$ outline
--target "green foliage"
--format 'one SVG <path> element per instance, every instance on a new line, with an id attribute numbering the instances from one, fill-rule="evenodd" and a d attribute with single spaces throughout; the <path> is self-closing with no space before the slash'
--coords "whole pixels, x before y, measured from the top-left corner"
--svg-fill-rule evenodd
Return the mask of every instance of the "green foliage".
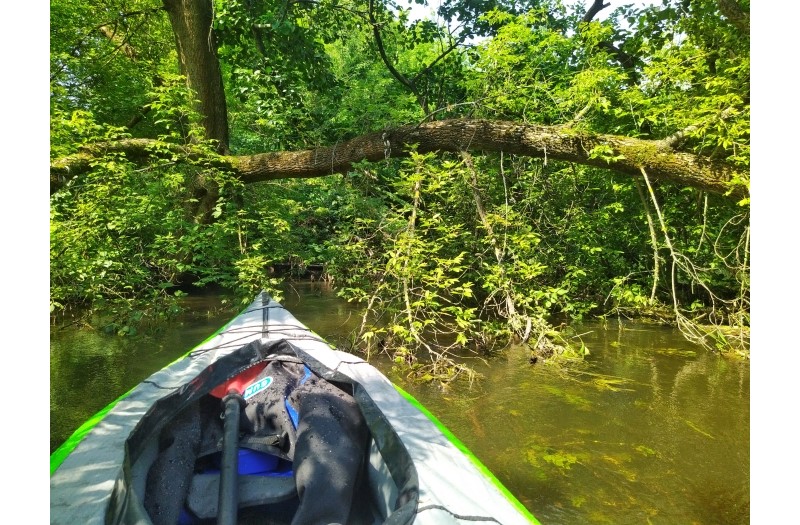
<path id="1" fill-rule="evenodd" d="M 110 0 L 99 3 L 76 0 L 60 0 L 50 3 L 50 67 L 51 113 L 63 113 L 67 119 L 76 111 L 84 111 L 92 114 L 97 121 L 111 126 L 123 126 L 138 114 L 147 102 L 147 93 L 158 80 L 159 73 L 176 72 L 177 64 L 174 60 L 174 41 L 164 12 L 149 2 L 138 0 L 128 1 Z M 146 125 L 136 130 L 144 134 L 151 130 Z"/>
<path id="2" fill-rule="evenodd" d="M 331 260 L 329 271 L 339 279 L 341 295 L 370 305 L 374 298 L 380 298 L 374 309 L 368 308 L 367 315 L 374 315 L 372 322 L 363 324 L 360 337 L 369 348 L 382 347 L 390 349 L 398 363 L 406 362 L 418 352 L 426 352 L 441 359 L 453 349 L 467 346 L 478 322 L 476 308 L 469 303 L 474 294 L 473 284 L 464 278 L 466 270 L 464 245 L 469 242 L 469 232 L 460 224 L 449 222 L 441 211 L 446 204 L 443 200 L 459 182 L 449 171 L 432 168 L 435 163 L 434 156 L 413 154 L 410 160 L 405 161 L 391 190 L 398 205 L 375 210 L 367 217 L 359 217 L 351 224 L 342 224 L 337 239 L 329 245 Z"/>
<path id="3" fill-rule="evenodd" d="M 336 139 L 346 139 L 390 126 L 421 120 L 423 115 L 413 95 L 387 74 L 385 66 L 374 53 L 371 33 L 353 32 L 349 39 L 338 40 L 327 44 L 326 48 L 332 62 L 332 70 L 337 80 L 336 85 L 317 97 L 314 112 L 319 123 L 319 132 Z"/>
<path id="4" fill-rule="evenodd" d="M 51 197 L 50 243 L 51 255 L 51 312 L 75 305 L 90 307 L 86 312 L 99 311 L 119 333 L 131 333 L 133 325 L 147 318 L 162 318 L 177 312 L 175 298 L 183 294 L 178 287 L 189 282 L 201 286 L 212 283 L 228 288 L 243 302 L 252 299 L 255 290 L 275 288 L 276 280 L 269 277 L 269 264 L 286 254 L 275 247 L 287 245 L 288 228 L 279 228 L 280 216 L 269 208 L 237 209 L 243 190 L 241 182 L 211 166 L 208 161 L 215 156 L 209 144 L 206 159 L 197 162 L 169 161 L 142 169 L 117 153 L 110 152 L 95 160 L 90 172 L 72 181 Z M 164 141 L 181 142 L 196 135 L 185 117 L 191 114 L 193 105 L 181 82 L 170 88 L 164 87 L 155 94 L 153 109 L 156 120 L 167 133 L 159 137 Z M 119 130 L 98 125 L 86 112 L 76 112 L 71 119 L 54 119 L 53 136 L 63 140 L 86 141 L 123 139 L 128 136 Z M 194 190 L 199 181 L 220 191 L 210 213 L 216 221 L 209 223 L 199 220 L 193 212 L 199 202 Z"/>
<path id="5" fill-rule="evenodd" d="M 254 153 L 270 149 L 287 149 L 308 147 L 320 141 L 320 135 L 315 128 L 322 123 L 312 113 L 317 98 L 337 85 L 331 70 L 330 58 L 325 50 L 325 42 L 330 40 L 333 28 L 340 26 L 340 19 L 324 10 L 314 9 L 303 3 L 275 4 L 233 0 L 216 3 L 214 26 L 220 45 L 218 50 L 223 66 L 232 136 L 231 150 L 244 153 Z"/>
<path id="6" fill-rule="evenodd" d="M 193 96 L 177 72 L 176 51 L 164 10 L 140 1 L 92 6 L 77 0 L 57 0 L 51 8 L 51 159 L 79 153 L 82 146 L 148 136 L 161 154 L 145 162 L 110 150 L 51 198 L 51 307 L 54 313 L 81 303 L 109 315 L 114 332 L 130 333 L 141 320 L 171 314 L 176 292 L 188 285 L 220 285 L 245 302 L 260 288 L 275 289 L 274 264 L 323 264 L 342 295 L 366 306 L 359 341 L 368 352 L 386 351 L 417 376 L 434 381 L 469 373 L 456 357 L 465 352 L 489 353 L 516 337 L 539 343 L 558 334 L 550 326 L 596 314 L 641 312 L 666 306 L 688 319 L 743 328 L 749 325 L 749 199 L 736 203 L 694 190 L 655 184 L 652 195 L 643 193 L 643 182 L 598 168 L 506 154 L 465 157 L 427 154 L 358 165 L 348 175 L 244 185 L 219 167 L 213 145 L 204 143 Z M 214 26 L 225 84 L 233 153 L 252 153 L 330 145 L 359 135 L 430 119 L 466 116 L 558 126 L 561 133 L 590 132 L 639 137 L 728 162 L 740 168 L 730 188 L 749 187 L 749 42 L 739 22 L 721 13 L 718 1 L 668 2 L 645 8 L 622 6 L 601 21 L 583 22 L 583 7 L 565 8 L 560 1 L 514 2 L 446 1 L 438 7 L 444 21 L 463 21 L 461 33 L 431 21 L 412 21 L 392 3 L 373 5 L 387 60 L 408 82 L 391 73 L 379 54 L 364 3 L 346 1 L 274 4 L 215 0 Z M 589 151 L 589 157 L 611 163 L 621 155 L 603 144 Z M 735 337 L 718 330 L 707 333 L 712 345 L 727 349 Z M 174 145 L 192 145 L 192 158 L 175 154 Z M 585 348 L 567 348 L 560 354 L 582 358 Z M 471 46 L 456 45 L 481 35 Z"/>

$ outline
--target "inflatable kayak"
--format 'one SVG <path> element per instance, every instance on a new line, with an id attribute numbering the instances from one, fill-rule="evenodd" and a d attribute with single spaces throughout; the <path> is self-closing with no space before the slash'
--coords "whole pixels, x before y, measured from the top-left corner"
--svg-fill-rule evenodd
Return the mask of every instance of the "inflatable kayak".
<path id="1" fill-rule="evenodd" d="M 264 292 L 254 302 L 213 336 L 164 369 L 158 371 L 88 421 L 51 455 L 50 524 L 112 525 L 287 524 L 295 525 L 448 524 L 500 523 L 508 525 L 538 523 L 528 510 L 443 426 L 414 399 L 393 384 L 373 366 L 357 356 L 334 349 Z"/>

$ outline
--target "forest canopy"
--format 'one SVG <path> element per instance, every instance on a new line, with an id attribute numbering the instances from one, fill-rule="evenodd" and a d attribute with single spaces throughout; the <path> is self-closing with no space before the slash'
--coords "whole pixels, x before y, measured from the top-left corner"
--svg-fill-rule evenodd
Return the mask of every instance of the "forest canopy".
<path id="1" fill-rule="evenodd" d="M 406 2 L 333 0 L 253 2 L 249 0 L 52 0 L 50 6 L 50 294 L 52 315 L 99 313 L 116 332 L 127 333 L 142 321 L 170 316 L 187 287 L 220 286 L 242 303 L 260 289 L 277 291 L 282 267 L 299 274 L 314 266 L 341 296 L 364 305 L 364 319 L 353 343 L 368 352 L 383 351 L 429 375 L 455 367 L 448 356 L 463 350 L 489 352 L 513 338 L 528 342 L 536 352 L 570 351 L 569 324 L 583 318 L 608 315 L 643 316 L 677 324 L 691 340 L 719 352 L 748 355 L 750 309 L 750 17 L 748 0 L 670 0 L 644 7 L 612 0 L 567 4 L 558 0 L 446 0 L 428 7 L 436 16 L 415 20 Z M 422 354 L 437 366 L 419 365 Z"/>

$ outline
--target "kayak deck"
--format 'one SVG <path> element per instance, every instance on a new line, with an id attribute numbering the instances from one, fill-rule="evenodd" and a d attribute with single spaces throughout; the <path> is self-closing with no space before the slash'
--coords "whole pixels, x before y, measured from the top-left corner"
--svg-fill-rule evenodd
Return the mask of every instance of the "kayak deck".
<path id="1" fill-rule="evenodd" d="M 234 362 L 248 345 L 261 352 L 285 346 L 319 378 L 349 388 L 367 422 L 369 435 L 363 464 L 369 496 L 369 523 L 407 523 L 438 524 L 488 521 L 499 523 L 537 523 L 534 517 L 439 423 L 411 397 L 396 388 L 383 374 L 359 357 L 334 349 L 264 292 L 238 316 L 187 355 L 149 377 L 97 417 L 94 425 L 83 429 L 51 457 L 51 524 L 148 522 L 150 515 L 143 509 L 147 475 L 159 453 L 159 428 L 146 428 L 157 419 L 155 407 L 191 402 L 188 385 L 202 385 L 209 392 L 212 387 L 209 370 L 222 368 L 221 363 Z M 240 484 L 239 501 L 261 501 L 253 515 L 240 511 L 239 523 L 265 522 L 257 510 L 271 504 L 270 513 L 276 520 L 284 505 L 288 524 L 298 503 L 263 502 L 271 490 L 291 492 L 291 482 L 284 480 L 258 480 Z M 198 494 L 214 493 L 220 479 L 212 475 L 192 482 L 212 484 Z M 210 392 L 199 393 L 194 402 Z"/>

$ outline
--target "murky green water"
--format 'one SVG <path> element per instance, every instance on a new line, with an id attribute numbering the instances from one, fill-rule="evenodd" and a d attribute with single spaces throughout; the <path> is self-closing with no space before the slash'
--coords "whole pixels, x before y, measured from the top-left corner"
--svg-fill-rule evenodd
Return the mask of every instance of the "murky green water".
<path id="1" fill-rule="evenodd" d="M 750 362 L 731 361 L 691 346 L 673 329 L 627 323 L 621 327 L 615 322 L 606 325 L 592 324 L 581 327 L 590 356 L 568 374 L 544 364 L 530 365 L 524 348 L 512 349 L 488 366 L 476 360 L 474 365 L 484 378 L 471 386 L 457 386 L 445 392 L 434 386 L 415 385 L 396 375 L 387 362 L 375 364 L 425 405 L 545 524 L 749 524 L 750 490 Z M 228 320 L 231 314 L 204 315 L 205 310 L 219 308 L 214 296 L 191 300 L 194 313 L 159 334 L 127 339 L 73 329 L 51 331 L 51 451 L 63 442 L 83 421 L 154 372 L 195 346 Z M 358 324 L 358 310 L 320 288 L 307 284 L 288 289 L 283 303 L 302 321 L 333 343 L 345 346 L 349 329 Z"/>
<path id="2" fill-rule="evenodd" d="M 51 326 L 50 337 L 50 445 L 51 453 L 59 446 L 87 419 L 156 371 L 167 365 L 203 341 L 228 321 L 233 315 L 220 312 L 220 299 L 215 296 L 191 298 L 185 302 L 190 311 L 180 319 L 158 331 L 133 337 L 121 337 L 92 330 L 80 329 L 74 326 L 63 329 Z"/>
<path id="3" fill-rule="evenodd" d="M 592 352 L 586 363 L 571 374 L 560 373 L 549 366 L 527 365 L 527 353 L 521 349 L 511 350 L 504 359 L 478 369 L 486 376 L 479 386 L 443 394 L 430 387 L 407 385 L 410 390 L 459 437 L 544 524 L 596 523 L 601 524 L 749 524 L 749 364 L 729 361 L 692 348 L 672 329 L 635 326 L 619 331 L 584 325 L 593 332 L 583 338 Z"/>

